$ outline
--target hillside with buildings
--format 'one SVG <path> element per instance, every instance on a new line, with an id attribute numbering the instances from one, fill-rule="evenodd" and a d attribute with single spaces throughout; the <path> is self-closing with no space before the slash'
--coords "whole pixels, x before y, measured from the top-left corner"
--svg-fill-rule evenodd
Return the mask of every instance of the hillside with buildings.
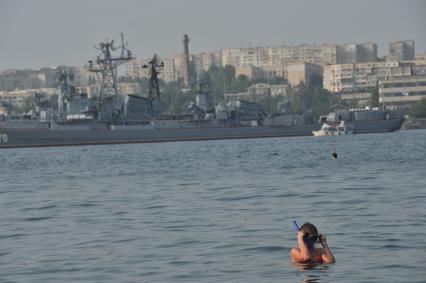
<path id="1" fill-rule="evenodd" d="M 375 106 L 379 103 L 390 108 L 404 108 L 409 112 L 426 97 L 426 54 L 416 54 L 414 41 L 408 40 L 389 43 L 389 52 L 386 56 L 378 58 L 376 43 L 363 43 L 308 45 L 270 47 L 226 48 L 212 53 L 189 54 L 189 37 L 184 37 L 184 52 L 176 55 L 162 57 L 163 66 L 160 74 L 163 102 L 171 112 L 179 111 L 184 106 L 186 98 L 197 92 L 201 84 L 210 91 L 216 103 L 225 103 L 231 100 L 242 100 L 260 103 L 269 111 L 287 111 L 300 112 L 308 110 L 326 111 L 333 107 L 356 107 Z M 57 94 L 56 68 L 46 68 L 37 70 L 8 70 L 0 73 L 0 103 L 5 107 L 22 109 L 27 97 L 53 96 Z M 135 59 L 125 64 L 124 71 L 119 86 L 122 92 L 127 94 L 146 95 L 148 85 L 149 69 L 143 67 L 152 59 Z M 93 96 L 98 91 L 94 74 L 89 72 L 87 66 L 76 67 L 69 67 L 74 75 L 73 83 L 79 93 Z"/>

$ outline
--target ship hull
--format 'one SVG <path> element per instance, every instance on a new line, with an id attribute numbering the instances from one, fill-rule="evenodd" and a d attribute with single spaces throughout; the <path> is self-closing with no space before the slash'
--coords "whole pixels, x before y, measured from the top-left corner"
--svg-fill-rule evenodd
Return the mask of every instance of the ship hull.
<path id="1" fill-rule="evenodd" d="M 0 148 L 29 147 L 56 146 L 88 145 L 107 144 L 142 143 L 181 141 L 214 140 L 225 139 L 240 139 L 257 138 L 280 137 L 303 136 L 312 136 L 312 132 L 320 129 L 320 124 L 308 124 L 288 127 L 226 127 L 204 128 L 160 129 L 149 128 L 145 129 L 138 129 L 123 127 L 88 129 L 81 128 L 73 129 L 58 128 L 50 129 L 24 129 L 0 128 Z M 372 121 L 360 121 L 351 123 L 355 134 L 381 132 L 391 132 L 400 129 L 403 119 L 396 119 L 394 120 Z"/>

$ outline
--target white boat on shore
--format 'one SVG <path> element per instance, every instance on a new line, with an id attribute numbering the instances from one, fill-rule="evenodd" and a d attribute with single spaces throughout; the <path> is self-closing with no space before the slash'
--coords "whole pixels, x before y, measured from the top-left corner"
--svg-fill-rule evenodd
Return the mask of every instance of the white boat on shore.
<path id="1" fill-rule="evenodd" d="M 312 131 L 313 135 L 316 136 L 337 136 L 344 135 L 353 134 L 353 130 L 352 127 L 345 125 L 344 121 L 341 121 L 340 124 L 335 125 L 324 123 L 319 131 Z"/>

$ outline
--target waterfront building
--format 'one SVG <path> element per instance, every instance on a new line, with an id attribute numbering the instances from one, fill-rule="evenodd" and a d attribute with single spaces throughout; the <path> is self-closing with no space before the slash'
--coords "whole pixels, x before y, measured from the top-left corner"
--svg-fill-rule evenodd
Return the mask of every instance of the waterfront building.
<path id="1" fill-rule="evenodd" d="M 378 81 L 395 77 L 410 76 L 412 75 L 412 63 L 392 62 L 370 62 L 368 63 L 348 64 L 330 65 L 325 67 L 324 71 L 323 84 L 324 88 L 331 92 L 337 93 L 338 92 L 348 92 L 370 88 L 376 86 Z"/>
<path id="2" fill-rule="evenodd" d="M 367 92 L 363 91 L 365 92 L 346 92 L 340 93 L 340 99 L 345 102 L 346 102 L 350 105 L 351 104 L 356 104 L 352 106 L 360 107 L 364 107 L 369 105 L 371 101 L 371 92 Z"/>
<path id="3" fill-rule="evenodd" d="M 409 76 L 407 77 L 393 78 L 381 80 L 379 82 L 379 93 L 380 95 L 379 102 L 387 106 L 391 107 L 403 107 L 419 101 L 426 98 L 426 76 Z"/>

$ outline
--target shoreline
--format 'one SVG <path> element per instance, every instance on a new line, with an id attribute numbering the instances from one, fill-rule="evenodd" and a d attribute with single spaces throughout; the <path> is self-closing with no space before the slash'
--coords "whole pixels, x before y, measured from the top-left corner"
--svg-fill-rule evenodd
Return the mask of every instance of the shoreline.
<path id="1" fill-rule="evenodd" d="M 412 129 L 426 129 L 426 118 L 407 118 L 403 124 L 401 128 L 401 129 L 405 130 Z"/>

